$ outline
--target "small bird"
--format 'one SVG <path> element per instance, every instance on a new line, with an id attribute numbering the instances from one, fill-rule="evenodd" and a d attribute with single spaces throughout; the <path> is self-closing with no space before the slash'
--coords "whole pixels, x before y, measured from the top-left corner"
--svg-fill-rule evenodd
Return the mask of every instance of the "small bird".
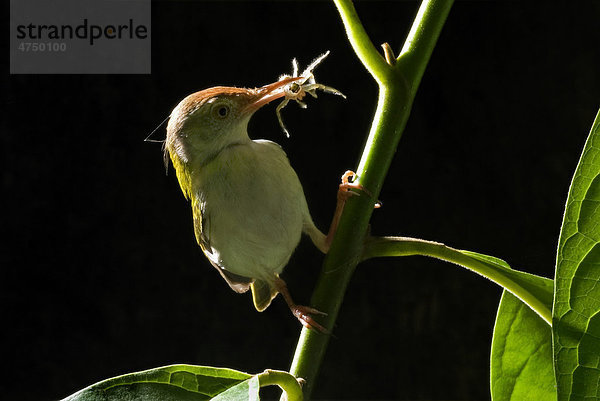
<path id="1" fill-rule="evenodd" d="M 259 311 L 265 310 L 277 294 L 281 293 L 295 316 L 306 327 L 327 332 L 311 315 L 323 314 L 314 308 L 295 304 L 284 281 L 279 277 L 304 233 L 308 235 L 317 248 L 326 254 L 329 247 L 330 237 L 322 233 L 315 225 L 309 212 L 302 186 L 285 153 L 279 145 L 267 140 L 251 140 L 246 132 L 251 115 L 264 105 L 285 95 L 284 88 L 303 77 L 286 77 L 274 83 L 255 89 L 218 86 L 193 93 L 182 100 L 171 113 L 167 128 L 165 147 L 165 158 L 168 151 L 184 196 L 191 202 L 196 240 L 207 258 L 234 291 L 243 293 L 251 289 L 255 308 Z"/>

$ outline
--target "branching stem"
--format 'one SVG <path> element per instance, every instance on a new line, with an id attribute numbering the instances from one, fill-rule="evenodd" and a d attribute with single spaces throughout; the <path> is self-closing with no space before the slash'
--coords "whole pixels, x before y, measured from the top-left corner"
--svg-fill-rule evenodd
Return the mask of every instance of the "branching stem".
<path id="1" fill-rule="evenodd" d="M 378 84 L 379 92 L 377 108 L 365 147 L 358 167 L 355 181 L 373 194 L 372 198 L 365 196 L 354 196 L 347 201 L 329 252 L 326 257 L 311 302 L 314 308 L 329 314 L 319 322 L 328 329 L 332 330 L 348 284 L 356 266 L 361 260 L 369 221 L 376 201 L 410 113 L 413 100 L 429 59 L 453 2 L 452 0 L 426 0 L 422 3 L 402 52 L 394 66 L 386 60 L 373 44 L 360 21 L 351 0 L 334 0 L 344 24 L 348 38 L 357 56 Z M 292 364 L 290 373 L 307 381 L 303 389 L 305 398 L 309 400 L 330 336 L 306 329 L 302 329 Z"/>

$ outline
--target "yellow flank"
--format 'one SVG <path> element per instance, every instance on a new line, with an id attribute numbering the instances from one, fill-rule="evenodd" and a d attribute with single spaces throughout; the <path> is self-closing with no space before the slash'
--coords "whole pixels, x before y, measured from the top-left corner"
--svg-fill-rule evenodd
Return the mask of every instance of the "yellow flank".
<path id="1" fill-rule="evenodd" d="M 192 197 L 192 182 L 189 168 L 176 154 L 175 152 L 170 152 L 171 160 L 175 169 L 178 180 L 183 193 L 186 199 L 190 200 Z"/>

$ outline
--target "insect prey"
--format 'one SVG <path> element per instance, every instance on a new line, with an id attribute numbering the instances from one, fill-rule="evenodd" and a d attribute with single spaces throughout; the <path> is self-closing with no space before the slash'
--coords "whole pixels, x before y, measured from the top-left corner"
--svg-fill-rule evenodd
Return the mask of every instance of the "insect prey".
<path id="1" fill-rule="evenodd" d="M 299 70 L 298 63 L 295 57 L 292 61 L 293 70 L 291 75 L 284 74 L 279 77 L 279 81 L 288 78 L 302 78 L 283 87 L 284 99 L 276 108 L 276 114 L 280 125 L 288 139 L 290 135 L 283 121 L 281 114 L 281 110 L 292 100 L 296 102 L 301 108 L 306 108 L 307 104 L 302 101 L 308 92 L 312 97 L 317 98 L 316 90 L 319 90 L 346 98 L 344 94 L 336 89 L 316 82 L 313 70 L 330 54 L 329 50 L 312 61 L 300 75 L 298 74 Z"/>

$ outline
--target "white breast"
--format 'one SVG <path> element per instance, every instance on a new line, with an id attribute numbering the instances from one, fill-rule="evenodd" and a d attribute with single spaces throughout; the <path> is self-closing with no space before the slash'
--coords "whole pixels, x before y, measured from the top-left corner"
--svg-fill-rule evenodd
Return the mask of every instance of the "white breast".
<path id="1" fill-rule="evenodd" d="M 200 169 L 194 179 L 194 188 L 201 201 L 205 223 L 203 231 L 209 241 L 210 247 L 206 253 L 209 258 L 232 273 L 251 278 L 271 278 L 274 273 L 280 273 L 288 261 L 300 239 L 305 215 L 310 219 L 302 187 L 283 150 L 275 143 L 263 140 L 258 140 L 230 146 L 221 151 L 215 159 Z"/>

